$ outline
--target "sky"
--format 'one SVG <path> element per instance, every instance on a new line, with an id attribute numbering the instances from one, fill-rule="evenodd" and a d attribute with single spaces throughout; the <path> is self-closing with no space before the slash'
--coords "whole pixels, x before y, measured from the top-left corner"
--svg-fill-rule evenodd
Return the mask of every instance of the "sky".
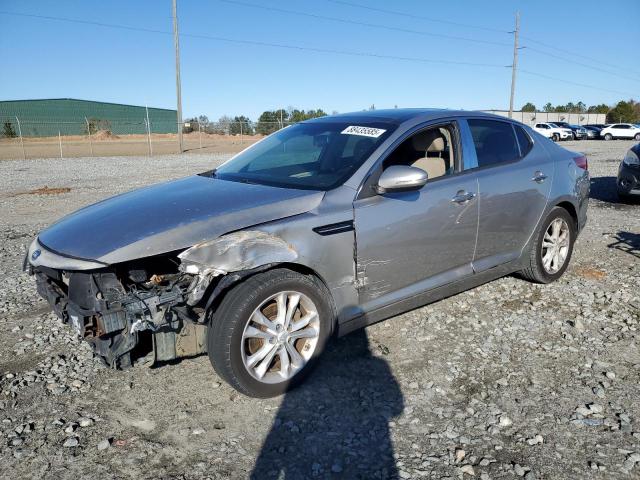
<path id="1" fill-rule="evenodd" d="M 507 109 L 509 104 L 515 13 L 520 11 L 521 31 L 515 109 L 530 101 L 540 108 L 546 103 L 562 104 L 581 101 L 589 105 L 640 97 L 639 31 L 640 0 L 581 0 L 578 4 L 544 0 L 461 0 L 441 1 L 395 0 L 178 0 L 183 110 L 185 118 L 203 114 L 214 120 L 223 115 L 245 115 L 254 120 L 265 110 L 290 107 L 345 112 L 370 108 L 429 107 L 472 109 Z M 3 64 L 0 79 L 0 100 L 43 98 L 75 98 L 168 108 L 176 106 L 175 63 L 170 0 L 87 0 L 27 1 L 0 0 L 0 58 Z M 93 23 L 77 23 L 30 16 L 7 15 L 8 12 L 45 17 L 59 17 Z M 112 28 L 94 23 L 128 26 L 133 29 Z M 393 10 L 396 14 L 375 9 Z"/>

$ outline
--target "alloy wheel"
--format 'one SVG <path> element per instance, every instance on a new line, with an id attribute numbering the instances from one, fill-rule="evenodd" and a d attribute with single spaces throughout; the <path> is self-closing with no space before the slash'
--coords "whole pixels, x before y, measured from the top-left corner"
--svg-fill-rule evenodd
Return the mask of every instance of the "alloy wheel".
<path id="1" fill-rule="evenodd" d="M 556 218 L 549 225 L 544 235 L 541 248 L 542 262 L 542 266 L 548 274 L 556 274 L 564 265 L 569 251 L 570 243 L 570 230 L 566 221 L 561 218 Z"/>
<path id="2" fill-rule="evenodd" d="M 320 332 L 320 322 L 317 308 L 310 298 L 300 292 L 292 291 L 283 291 L 269 297 L 254 310 L 247 322 L 242 335 L 241 355 L 244 366 L 252 377 L 263 383 L 279 383 L 290 379 L 301 370 L 312 357 L 318 343 Z"/>

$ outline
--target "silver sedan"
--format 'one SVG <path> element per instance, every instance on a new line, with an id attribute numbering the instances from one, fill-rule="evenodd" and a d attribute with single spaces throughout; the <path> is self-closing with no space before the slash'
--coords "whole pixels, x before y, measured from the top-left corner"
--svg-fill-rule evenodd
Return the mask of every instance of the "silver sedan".
<path id="1" fill-rule="evenodd" d="M 586 222 L 589 181 L 586 157 L 558 146 L 521 123 L 493 115 L 465 111 L 397 109 L 325 117 L 290 126 L 267 137 L 214 170 L 123 194 L 81 209 L 43 230 L 31 244 L 24 264 L 53 310 L 93 346 L 97 354 L 113 367 L 126 368 L 139 361 L 160 362 L 207 352 L 218 374 L 243 394 L 259 397 L 277 396 L 302 381 L 311 371 L 331 336 L 344 334 L 516 271 L 530 281 L 546 283 L 559 279 L 568 266 L 576 237 Z"/>

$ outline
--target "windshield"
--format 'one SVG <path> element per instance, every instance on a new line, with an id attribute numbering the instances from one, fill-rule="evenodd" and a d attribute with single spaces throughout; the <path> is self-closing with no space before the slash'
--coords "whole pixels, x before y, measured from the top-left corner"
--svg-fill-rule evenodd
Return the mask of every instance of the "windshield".
<path id="1" fill-rule="evenodd" d="M 330 190 L 344 183 L 363 163 L 384 140 L 396 129 L 397 125 L 392 123 L 376 121 L 336 122 L 321 121 L 293 125 L 273 134 L 225 163 L 214 172 L 214 177 L 225 180 L 261 184 L 279 187 L 318 190 Z"/>

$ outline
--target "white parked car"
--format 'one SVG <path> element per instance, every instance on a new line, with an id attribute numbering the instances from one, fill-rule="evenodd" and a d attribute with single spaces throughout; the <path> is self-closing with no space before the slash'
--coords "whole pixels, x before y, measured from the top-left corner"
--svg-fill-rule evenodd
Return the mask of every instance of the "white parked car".
<path id="1" fill-rule="evenodd" d="M 533 128 L 537 132 L 555 141 L 564 140 L 573 137 L 570 129 L 561 128 L 556 125 L 552 123 L 536 123 Z"/>
<path id="2" fill-rule="evenodd" d="M 624 139 L 634 139 L 640 141 L 640 127 L 633 124 L 627 123 L 619 123 L 617 124 L 613 124 L 606 127 L 601 130 L 600 135 L 602 137 L 606 140 L 610 140 L 619 138 Z"/>

